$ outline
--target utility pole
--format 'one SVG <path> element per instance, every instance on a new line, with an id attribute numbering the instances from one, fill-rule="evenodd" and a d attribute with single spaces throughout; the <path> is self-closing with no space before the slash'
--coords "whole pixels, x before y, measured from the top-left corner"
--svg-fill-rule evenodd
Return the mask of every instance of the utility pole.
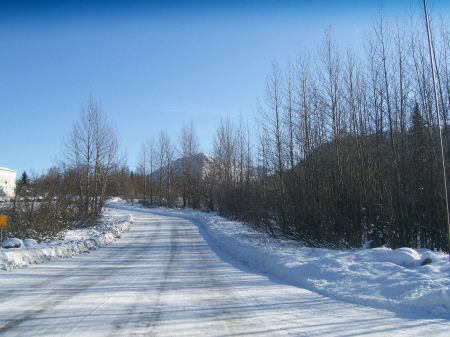
<path id="1" fill-rule="evenodd" d="M 430 61 L 432 73 L 433 84 L 437 117 L 438 128 L 439 132 L 441 154 L 441 158 L 443 178 L 444 188 L 445 203 L 447 226 L 447 243 L 449 255 L 449 262 L 450 260 L 450 220 L 448 200 L 447 180 L 446 175 L 445 157 L 444 156 L 443 142 L 441 126 L 441 120 L 437 86 L 436 83 L 436 70 L 435 57 L 434 50 L 432 42 L 432 34 L 430 25 L 426 0 L 423 0 L 424 11 L 428 42 Z"/>

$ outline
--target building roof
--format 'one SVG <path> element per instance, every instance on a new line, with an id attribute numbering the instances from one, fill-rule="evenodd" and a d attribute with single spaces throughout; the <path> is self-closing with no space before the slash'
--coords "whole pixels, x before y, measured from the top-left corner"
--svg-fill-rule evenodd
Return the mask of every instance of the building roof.
<path id="1" fill-rule="evenodd" d="M 0 167 L 0 171 L 5 171 L 12 172 L 16 173 L 17 172 L 13 170 L 5 167 Z"/>

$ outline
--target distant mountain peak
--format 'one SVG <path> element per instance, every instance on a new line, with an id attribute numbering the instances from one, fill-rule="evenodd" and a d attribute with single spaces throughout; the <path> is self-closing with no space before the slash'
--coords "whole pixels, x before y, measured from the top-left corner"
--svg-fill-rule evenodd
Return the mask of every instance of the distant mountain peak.
<path id="1" fill-rule="evenodd" d="M 192 159 L 192 166 L 193 174 L 199 171 L 203 175 L 209 168 L 213 161 L 214 160 L 212 156 L 202 152 L 193 155 L 191 161 Z M 179 157 L 171 162 L 171 171 L 172 175 L 176 177 L 180 177 L 184 175 L 184 170 L 185 161 L 189 158 L 183 157 Z M 151 173 L 151 176 L 155 178 L 159 177 L 160 173 L 160 169 L 158 168 Z M 167 173 L 167 164 L 162 169 L 164 177 Z"/>

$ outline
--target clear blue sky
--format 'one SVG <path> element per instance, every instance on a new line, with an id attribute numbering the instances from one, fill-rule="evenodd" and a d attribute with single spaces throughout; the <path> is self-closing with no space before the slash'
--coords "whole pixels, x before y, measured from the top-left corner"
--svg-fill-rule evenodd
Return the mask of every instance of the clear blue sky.
<path id="1" fill-rule="evenodd" d="M 194 122 L 205 151 L 209 150 L 215 128 L 222 116 L 240 116 L 252 119 L 256 110 L 256 99 L 263 94 L 265 77 L 273 60 L 285 63 L 289 56 L 294 57 L 299 46 L 315 50 L 319 45 L 326 27 L 331 26 L 335 36 L 343 46 L 359 44 L 381 5 L 388 16 L 408 15 L 410 8 L 419 8 L 420 0 L 380 1 L 188 1 L 70 1 L 0 1 L 0 116 L 2 135 L 0 150 L 0 166 L 6 166 L 20 171 L 34 169 L 38 174 L 56 163 L 63 150 L 62 144 L 90 93 L 100 102 L 118 132 L 122 150 L 126 152 L 130 166 L 134 167 L 142 140 L 163 130 L 167 130 L 174 140 L 183 123 Z M 450 7 L 448 0 L 429 0 L 430 6 L 448 16 Z"/>

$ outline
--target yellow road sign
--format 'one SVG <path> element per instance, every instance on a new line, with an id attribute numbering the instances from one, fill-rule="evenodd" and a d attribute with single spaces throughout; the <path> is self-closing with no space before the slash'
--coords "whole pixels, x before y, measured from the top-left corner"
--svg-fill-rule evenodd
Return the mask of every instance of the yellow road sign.
<path id="1" fill-rule="evenodd" d="M 7 215 L 0 214 L 0 229 L 6 229 L 8 228 L 9 218 Z"/>

